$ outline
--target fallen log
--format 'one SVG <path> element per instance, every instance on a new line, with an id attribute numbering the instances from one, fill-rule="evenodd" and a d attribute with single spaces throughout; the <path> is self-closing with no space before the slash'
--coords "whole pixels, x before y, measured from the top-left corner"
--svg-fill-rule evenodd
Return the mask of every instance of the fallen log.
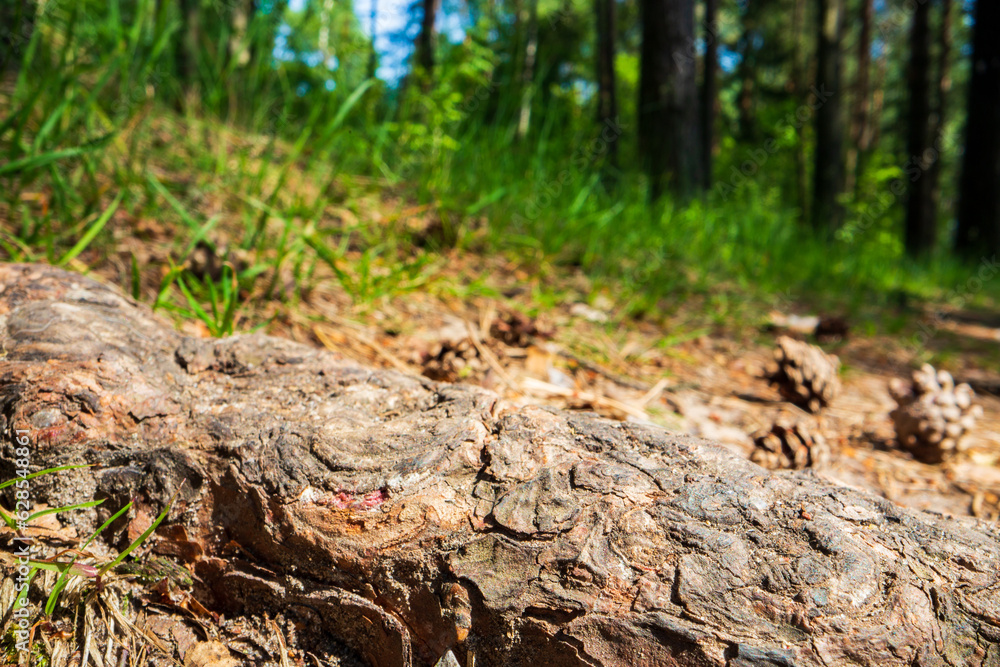
<path id="1" fill-rule="evenodd" d="M 0 265 L 0 480 L 13 474 L 15 429 L 30 436 L 32 468 L 90 462 L 95 468 L 37 480 L 33 501 L 65 504 L 106 497 L 120 505 L 136 495 L 152 514 L 179 488 L 181 501 L 168 520 L 206 548 L 194 558 L 196 572 L 207 585 L 205 604 L 236 613 L 288 610 L 303 619 L 302 643 L 334 637 L 375 667 L 432 665 L 450 649 L 465 667 L 512 665 L 703 665 L 707 666 L 1000 665 L 1000 536 L 995 525 L 907 510 L 873 495 L 828 483 L 808 472 L 775 475 L 703 441 L 648 427 L 536 407 L 514 408 L 488 391 L 361 367 L 332 353 L 257 334 L 217 340 L 185 338 L 118 291 L 81 276 L 41 265 Z M 80 515 L 85 530 L 107 515 Z"/>

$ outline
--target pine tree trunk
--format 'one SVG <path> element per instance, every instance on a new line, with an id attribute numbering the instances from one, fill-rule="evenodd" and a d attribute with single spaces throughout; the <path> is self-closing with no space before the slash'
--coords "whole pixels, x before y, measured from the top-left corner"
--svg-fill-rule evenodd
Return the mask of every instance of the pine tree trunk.
<path id="1" fill-rule="evenodd" d="M 598 127 L 602 129 L 616 121 L 618 114 L 616 88 L 615 61 L 615 0 L 596 0 L 595 8 L 598 38 L 597 69 L 598 93 Z M 610 141 L 608 145 L 607 165 L 615 172 L 618 167 L 618 141 Z"/>
<path id="2" fill-rule="evenodd" d="M 951 89 L 951 70 L 953 0 L 941 0 L 941 20 L 939 38 L 939 43 L 935 106 L 931 133 L 933 145 L 937 158 L 931 166 L 927 176 L 930 181 L 931 196 L 935 212 L 940 215 L 942 208 L 941 178 L 944 156 L 943 147 L 948 100 Z"/>
<path id="3" fill-rule="evenodd" d="M 530 128 L 532 100 L 534 91 L 534 78 L 538 44 L 538 0 L 530 0 L 530 7 L 527 19 L 527 39 L 525 47 L 521 77 L 522 92 L 518 119 L 517 132 L 518 139 L 523 139 L 527 134 Z"/>
<path id="4" fill-rule="evenodd" d="M 180 102 L 182 107 L 189 107 L 197 102 L 198 56 L 199 44 L 201 40 L 201 23 L 200 8 L 198 0 L 178 0 L 178 8 L 180 15 L 181 25 L 179 39 L 176 44 L 175 65 L 182 93 Z"/>
<path id="5" fill-rule="evenodd" d="M 841 71 L 842 57 L 840 45 L 842 30 L 843 0 L 819 0 L 817 66 L 816 88 L 817 92 L 815 169 L 814 176 L 813 209 L 813 226 L 819 231 L 830 234 L 840 227 L 843 216 L 842 207 L 838 200 L 844 188 L 844 126 L 841 110 L 842 106 Z"/>
<path id="6" fill-rule="evenodd" d="M 693 0 L 641 0 L 642 36 L 639 109 L 639 139 L 645 169 L 649 177 L 649 193 L 651 200 L 656 200 L 669 190 L 682 199 L 688 198 L 702 182 L 698 96 L 694 65 L 686 56 L 694 42 L 694 21 Z"/>
<path id="7" fill-rule="evenodd" d="M 421 28 L 417 38 L 416 51 L 418 64 L 424 71 L 429 78 L 433 73 L 435 62 L 434 46 L 435 36 L 435 22 L 440 0 L 421 0 L 422 9 Z"/>
<path id="8" fill-rule="evenodd" d="M 37 8 L 34 0 L 3 0 L 0 4 L 0 74 L 19 71 L 24 53 L 32 36 Z"/>
<path id="9" fill-rule="evenodd" d="M 738 128 L 740 141 L 751 143 L 755 143 L 757 139 L 756 112 L 756 73 L 755 52 L 750 12 L 748 8 L 748 13 L 744 18 L 745 23 L 743 33 L 740 39 L 741 51 L 740 64 L 738 70 L 738 78 L 740 82 L 740 89 L 737 100 L 738 114 Z"/>
<path id="10" fill-rule="evenodd" d="M 857 185 L 861 178 L 864 161 L 863 155 L 866 135 L 868 131 L 870 100 L 871 36 L 874 4 L 873 0 L 861 0 L 860 31 L 857 49 L 857 71 L 855 91 L 851 116 L 851 140 L 848 150 L 846 164 L 846 176 L 847 180 L 845 188 L 848 192 L 857 190 Z"/>
<path id="11" fill-rule="evenodd" d="M 714 135 L 718 89 L 717 75 L 718 59 L 717 0 L 705 0 L 705 50 L 703 64 L 703 81 L 701 93 L 702 164 L 703 172 L 703 186 L 706 191 L 712 188 Z"/>
<path id="12" fill-rule="evenodd" d="M 371 48 L 367 70 L 367 74 L 368 78 L 374 78 L 376 74 L 378 57 L 376 41 L 377 37 L 377 16 L 378 0 L 371 0 L 370 27 Z"/>
<path id="13" fill-rule="evenodd" d="M 976 3 L 974 28 L 972 66 L 970 75 L 964 161 L 960 189 L 960 203 L 956 241 L 956 247 L 959 252 L 973 258 L 984 254 L 988 256 L 1000 249 L 1000 37 L 1000 3 L 987 0 L 980 0 Z"/>
<path id="14" fill-rule="evenodd" d="M 927 175 L 927 171 L 933 162 L 929 153 L 931 149 L 931 115 L 929 75 L 930 67 L 930 3 L 917 3 L 913 16 L 911 39 L 911 56 L 907 73 L 909 96 L 908 160 L 905 175 L 909 182 L 905 223 L 905 245 L 907 253 L 912 256 L 927 255 L 933 248 L 935 237 L 935 214 L 933 208 L 931 182 Z"/>
<path id="15" fill-rule="evenodd" d="M 806 0 L 795 0 L 792 19 L 793 43 L 792 95 L 797 107 L 806 103 L 806 64 L 807 60 L 805 42 Z M 795 123 L 796 139 L 794 154 L 796 173 L 795 178 L 798 204 L 800 208 L 800 221 L 804 223 L 810 219 L 809 213 L 810 207 L 808 173 L 806 128 L 803 123 Z"/>

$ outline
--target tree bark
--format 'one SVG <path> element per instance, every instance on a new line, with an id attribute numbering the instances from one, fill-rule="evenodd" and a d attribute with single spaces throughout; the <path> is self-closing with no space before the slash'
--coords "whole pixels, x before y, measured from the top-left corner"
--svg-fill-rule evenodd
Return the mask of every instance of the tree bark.
<path id="1" fill-rule="evenodd" d="M 962 254 L 972 258 L 991 254 L 1000 249 L 1000 38 L 1000 4 L 983 0 L 976 3 L 971 74 L 970 75 L 964 159 L 960 187 L 960 202 L 956 240 L 956 249 Z"/>
<path id="2" fill-rule="evenodd" d="M 312 629 L 322 642 L 340 641 L 375 667 L 431 666 L 449 649 L 480 667 L 533 664 L 561 667 L 698 665 L 708 667 L 949 664 L 982 667 L 1000 662 L 1000 536 L 996 525 L 915 511 L 804 472 L 777 476 L 704 441 L 645 426 L 534 407 L 514 407 L 486 390 L 364 368 L 333 354 L 257 334 L 218 340 L 185 338 L 132 300 L 87 278 L 47 266 L 0 265 L 0 343 L 5 354 L 0 370 L 0 480 L 15 475 L 15 433 L 28 439 L 32 469 L 89 462 L 95 467 L 32 480 L 31 502 L 60 506 L 102 497 L 114 509 L 135 497 L 137 511 L 154 516 L 178 488 L 182 490 L 160 535 L 184 532 L 205 551 L 191 556 L 209 608 L 232 614 L 278 615 Z M 85 536 L 112 511 L 91 510 L 63 515 Z"/>
<path id="3" fill-rule="evenodd" d="M 422 11 L 420 32 L 418 34 L 416 46 L 416 57 L 418 65 L 423 69 L 427 77 L 431 77 L 434 71 L 435 61 L 434 45 L 435 39 L 435 23 L 440 0 L 421 0 Z"/>
<path id="4" fill-rule="evenodd" d="M 645 170 L 648 176 L 650 199 L 656 201 L 668 190 L 681 199 L 687 199 L 703 181 L 700 149 L 701 133 L 698 122 L 698 94 L 693 56 L 694 40 L 694 21 L 693 0 L 641 0 L 642 26 L 639 104 L 639 139 Z"/>
<path id="5" fill-rule="evenodd" d="M 815 125 L 816 139 L 812 217 L 814 229 L 829 236 L 840 227 L 843 217 L 843 209 L 838 199 L 844 189 L 844 131 L 842 115 L 841 65 L 842 61 L 841 46 L 843 0 L 819 0 L 816 87 L 818 93 Z"/>
<path id="6" fill-rule="evenodd" d="M 933 205 L 932 184 L 927 172 L 937 158 L 931 154 L 932 149 L 930 69 L 931 63 L 930 2 L 917 3 L 913 15 L 911 33 L 911 56 L 907 72 L 909 100 L 908 150 L 909 158 L 905 171 L 908 184 L 904 239 L 907 253 L 912 257 L 925 256 L 933 250 L 936 234 L 936 216 Z"/>
<path id="7" fill-rule="evenodd" d="M 705 0 L 705 51 L 703 61 L 703 79 L 701 93 L 701 105 L 702 153 L 703 187 L 707 192 L 712 186 L 716 109 L 718 93 L 718 45 L 717 0 Z"/>
<path id="8" fill-rule="evenodd" d="M 845 188 L 847 192 L 856 191 L 862 175 L 869 129 L 870 89 L 871 52 L 872 45 L 871 30 L 873 20 L 874 0 L 861 0 L 859 41 L 857 47 L 857 72 L 851 119 L 851 127 L 850 131 L 851 141 L 847 154 L 846 167 L 847 182 Z"/>
<path id="9" fill-rule="evenodd" d="M 618 112 L 615 66 L 615 33 L 616 29 L 615 10 L 615 0 L 595 0 L 595 8 L 598 39 L 597 60 L 598 102 L 598 127 L 602 130 L 610 124 L 617 122 Z M 608 144 L 607 164 L 613 172 L 618 170 L 618 141 L 613 141 Z"/>

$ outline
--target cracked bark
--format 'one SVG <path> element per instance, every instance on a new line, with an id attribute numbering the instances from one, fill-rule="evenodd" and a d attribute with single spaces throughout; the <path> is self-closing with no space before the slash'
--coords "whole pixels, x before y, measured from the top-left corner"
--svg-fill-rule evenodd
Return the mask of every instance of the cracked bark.
<path id="1" fill-rule="evenodd" d="M 34 502 L 80 502 L 92 496 L 124 501 L 136 494 L 154 511 L 187 479 L 171 520 L 209 544 L 195 571 L 211 586 L 209 603 L 233 613 L 290 610 L 376 666 L 430 665 L 451 647 L 463 663 L 471 649 L 479 667 L 510 665 L 993 665 L 1000 664 L 999 544 L 997 526 L 907 510 L 870 494 L 830 484 L 807 472 L 777 476 L 705 442 L 655 429 L 547 409 L 510 407 L 488 391 L 364 368 L 333 354 L 257 334 L 210 341 L 183 337 L 119 292 L 77 275 L 44 266 L 0 265 L 0 420 L 0 478 L 13 473 L 13 428 L 29 431 L 33 467 L 85 462 L 99 465 L 33 486 Z M 81 529 L 98 521 L 97 514 L 81 517 Z"/>

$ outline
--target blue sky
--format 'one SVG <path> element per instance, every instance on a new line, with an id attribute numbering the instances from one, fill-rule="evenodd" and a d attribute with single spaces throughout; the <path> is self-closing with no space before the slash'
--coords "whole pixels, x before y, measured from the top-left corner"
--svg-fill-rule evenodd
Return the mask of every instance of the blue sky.
<path id="1" fill-rule="evenodd" d="M 409 20 L 409 7 L 414 0 L 354 0 L 354 10 L 364 34 L 370 37 L 370 14 L 373 1 L 377 3 L 376 36 L 376 49 L 379 55 L 378 77 L 389 82 L 396 83 L 406 72 L 406 62 L 412 50 L 412 40 L 402 37 Z M 464 33 L 461 23 L 463 17 L 452 14 L 446 17 L 439 13 L 437 20 L 437 29 L 446 33 L 453 41 L 463 39 Z M 305 7 L 308 0 L 289 0 L 289 7 L 294 11 L 302 11 Z"/>

